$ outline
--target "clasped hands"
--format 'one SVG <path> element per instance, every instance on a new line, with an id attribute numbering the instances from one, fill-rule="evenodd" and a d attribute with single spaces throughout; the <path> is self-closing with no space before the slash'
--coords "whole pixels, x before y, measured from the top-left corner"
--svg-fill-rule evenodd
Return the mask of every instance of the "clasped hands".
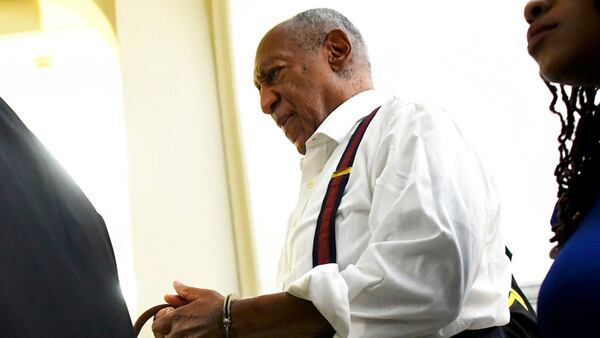
<path id="1" fill-rule="evenodd" d="M 167 295 L 163 298 L 171 306 L 160 310 L 156 315 L 152 326 L 152 330 L 156 338 L 177 338 L 224 337 L 222 321 L 222 312 L 224 297 L 214 290 L 202 289 L 190 287 L 176 280 L 173 285 L 177 295 Z"/>

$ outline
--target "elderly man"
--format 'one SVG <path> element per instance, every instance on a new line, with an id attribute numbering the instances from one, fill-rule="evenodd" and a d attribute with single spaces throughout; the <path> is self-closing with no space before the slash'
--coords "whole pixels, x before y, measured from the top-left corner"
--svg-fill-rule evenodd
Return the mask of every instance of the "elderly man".
<path id="1" fill-rule="evenodd" d="M 175 284 L 178 295 L 165 297 L 173 307 L 162 310 L 153 325 L 156 337 L 332 337 L 426 337 L 475 336 L 479 333 L 490 332 L 509 321 L 506 295 L 510 286 L 510 273 L 498 227 L 498 203 L 494 188 L 483 171 L 477 158 L 446 113 L 436 108 L 399 100 L 373 89 L 366 46 L 358 30 L 341 13 L 328 9 L 313 9 L 302 13 L 276 26 L 265 35 L 257 49 L 255 63 L 255 84 L 259 91 L 262 111 L 271 116 L 304 157 L 302 161 L 302 184 L 299 200 L 290 222 L 279 271 L 285 292 L 239 300 L 225 299 L 216 292 Z"/>

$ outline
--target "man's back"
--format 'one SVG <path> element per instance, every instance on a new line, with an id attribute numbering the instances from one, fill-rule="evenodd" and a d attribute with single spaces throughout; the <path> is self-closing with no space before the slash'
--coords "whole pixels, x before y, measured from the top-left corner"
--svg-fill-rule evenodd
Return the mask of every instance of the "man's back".
<path id="1" fill-rule="evenodd" d="M 130 319 L 119 288 L 116 265 L 109 237 L 103 220 L 79 188 L 28 129 L 24 125 L 4 101 L 0 99 L 0 247 L 4 250 L 0 257 L 0 268 L 3 273 L 0 283 L 0 337 L 134 337 Z"/>

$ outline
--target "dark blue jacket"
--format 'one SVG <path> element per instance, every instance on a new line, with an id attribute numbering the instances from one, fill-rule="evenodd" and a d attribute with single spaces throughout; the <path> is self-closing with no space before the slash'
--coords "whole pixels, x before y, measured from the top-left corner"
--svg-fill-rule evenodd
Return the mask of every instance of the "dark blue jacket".
<path id="1" fill-rule="evenodd" d="M 120 291 L 116 265 L 110 239 L 103 220 L 81 190 L 4 101 L 0 98 L 0 337 L 26 337 L 129 338 L 134 336 L 128 311 Z"/>

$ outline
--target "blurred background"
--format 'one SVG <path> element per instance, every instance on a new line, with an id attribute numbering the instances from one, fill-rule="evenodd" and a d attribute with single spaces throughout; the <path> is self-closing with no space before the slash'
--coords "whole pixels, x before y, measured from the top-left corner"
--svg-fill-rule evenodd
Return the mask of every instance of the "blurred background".
<path id="1" fill-rule="evenodd" d="M 415 1 L 291 0 L 0 0 L 0 94 L 72 175 L 105 218 L 117 258 L 122 290 L 133 318 L 171 292 L 173 279 L 225 293 L 237 291 L 245 296 L 277 291 L 275 273 L 288 215 L 295 204 L 299 181 L 299 155 L 271 119 L 260 111 L 258 93 L 251 82 L 255 48 L 269 28 L 303 10 L 315 7 L 331 7 L 344 13 L 362 32 L 369 48 L 376 87 L 404 99 L 432 103 L 449 110 L 494 177 L 503 202 L 502 232 L 513 253 L 513 272 L 534 301 L 540 283 L 551 263 L 548 257 L 549 220 L 556 190 L 552 172 L 557 159 L 556 142 L 560 124 L 547 110 L 550 99 L 533 60 L 527 55 L 523 11 L 525 0 L 499 2 L 426 0 Z"/>

